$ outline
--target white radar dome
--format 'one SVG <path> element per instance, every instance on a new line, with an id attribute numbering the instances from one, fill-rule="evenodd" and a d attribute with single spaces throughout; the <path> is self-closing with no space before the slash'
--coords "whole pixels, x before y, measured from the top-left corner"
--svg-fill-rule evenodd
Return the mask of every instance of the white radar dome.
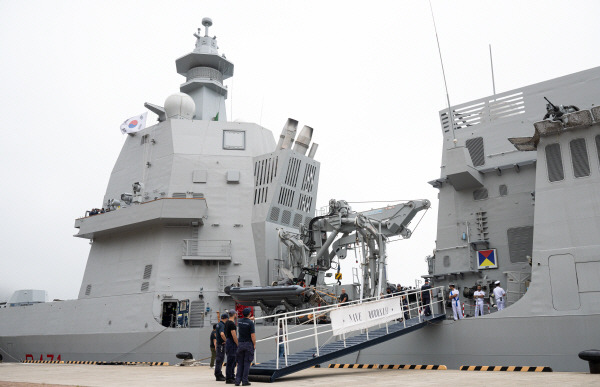
<path id="1" fill-rule="evenodd" d="M 164 107 L 166 114 L 166 118 L 178 118 L 193 119 L 195 112 L 195 104 L 192 98 L 188 95 L 184 93 L 176 93 L 171 95 L 165 100 Z"/>

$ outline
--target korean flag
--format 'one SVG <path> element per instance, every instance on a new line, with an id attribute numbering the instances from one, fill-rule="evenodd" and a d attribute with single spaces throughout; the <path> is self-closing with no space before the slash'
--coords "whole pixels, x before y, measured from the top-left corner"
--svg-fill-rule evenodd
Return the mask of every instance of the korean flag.
<path id="1" fill-rule="evenodd" d="M 132 117 L 126 120 L 121 124 L 120 129 L 123 134 L 130 133 L 134 133 L 144 129 L 145 127 L 147 112 L 145 112 L 137 116 Z"/>

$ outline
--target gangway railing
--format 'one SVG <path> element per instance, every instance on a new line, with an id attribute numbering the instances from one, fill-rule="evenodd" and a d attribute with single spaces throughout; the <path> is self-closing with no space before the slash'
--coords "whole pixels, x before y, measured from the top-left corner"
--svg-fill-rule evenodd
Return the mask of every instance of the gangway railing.
<path id="1" fill-rule="evenodd" d="M 432 313 L 436 307 L 445 315 L 446 311 L 444 288 L 440 286 L 426 290 L 414 289 L 358 300 L 288 312 L 268 316 L 256 317 L 255 322 L 276 320 L 277 330 L 276 334 L 262 339 L 258 339 L 255 352 L 255 362 L 258 363 L 259 350 L 270 347 L 266 343 L 274 340 L 275 351 L 264 351 L 276 354 L 275 369 L 289 366 L 289 356 L 293 353 L 290 349 L 290 343 L 303 341 L 314 340 L 315 352 L 314 356 L 319 358 L 321 348 L 337 336 L 343 341 L 344 349 L 346 345 L 347 333 L 354 332 L 366 333 L 367 341 L 369 338 L 369 330 L 380 329 L 385 325 L 386 333 L 389 333 L 389 326 L 394 321 L 375 321 L 370 325 L 348 330 L 340 335 L 335 334 L 331 323 L 319 323 L 319 321 L 326 321 L 331 312 L 341 309 L 348 309 L 356 306 L 373 304 L 385 299 L 398 299 L 402 309 L 401 322 L 406 329 L 406 320 L 417 318 L 419 323 L 425 320 L 424 312 L 426 305 L 422 300 L 422 293 L 429 292 L 429 306 Z M 283 361 L 280 363 L 280 351 L 283 351 Z"/>

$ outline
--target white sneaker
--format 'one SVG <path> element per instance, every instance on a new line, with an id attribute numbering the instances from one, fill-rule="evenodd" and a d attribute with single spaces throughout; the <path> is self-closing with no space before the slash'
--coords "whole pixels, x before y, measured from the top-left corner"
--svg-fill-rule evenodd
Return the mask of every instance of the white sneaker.
<path id="1" fill-rule="evenodd" d="M 214 366 L 211 366 L 210 369 L 214 369 Z"/>

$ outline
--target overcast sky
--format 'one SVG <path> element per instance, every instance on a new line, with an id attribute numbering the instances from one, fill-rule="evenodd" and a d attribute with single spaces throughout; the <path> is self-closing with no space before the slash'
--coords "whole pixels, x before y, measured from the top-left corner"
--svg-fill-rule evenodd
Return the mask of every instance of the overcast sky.
<path id="1" fill-rule="evenodd" d="M 427 1 L 141 1 L 0 1 L 0 116 L 4 138 L 0 143 L 0 243 L 0 301 L 17 289 L 47 289 L 51 298 L 76 298 L 90 248 L 87 240 L 75 238 L 74 219 L 83 215 L 86 209 L 101 206 L 109 176 L 124 141 L 118 127 L 123 120 L 144 111 L 143 102 L 161 104 L 185 79 L 176 73 L 174 60 L 194 49 L 194 33 L 205 15 L 214 19 L 210 34 L 217 36 L 220 49 L 235 65 L 235 76 L 227 82 L 230 91 L 229 118 L 259 123 L 278 135 L 289 116 L 315 128 L 313 140 L 320 144 L 316 158 L 322 163 L 318 204 L 324 207 L 330 198 L 363 201 L 429 198 L 433 205 L 410 240 L 392 243 L 389 253 L 389 280 L 408 285 L 427 271 L 424 259 L 436 246 L 437 191 L 426 183 L 440 176 L 441 136 L 438 114 L 447 105 L 430 9 Z M 492 44 L 496 89 L 502 92 L 600 65 L 598 45 L 600 1 L 448 1 L 432 0 L 452 105 L 492 95 L 488 44 Z M 382 204 L 355 205 L 360 211 Z"/>

